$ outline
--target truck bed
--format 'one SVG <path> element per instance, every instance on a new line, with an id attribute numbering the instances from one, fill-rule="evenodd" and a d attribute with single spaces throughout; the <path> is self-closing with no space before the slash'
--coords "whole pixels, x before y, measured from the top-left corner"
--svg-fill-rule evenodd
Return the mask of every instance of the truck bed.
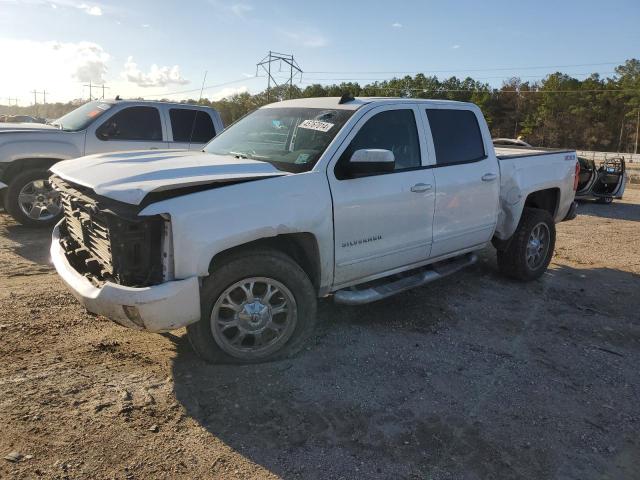
<path id="1" fill-rule="evenodd" d="M 495 149 L 496 155 L 499 160 L 511 159 L 515 158 L 536 156 L 543 155 L 563 153 L 575 153 L 575 150 L 565 149 L 541 148 L 513 146 L 496 146 Z"/>

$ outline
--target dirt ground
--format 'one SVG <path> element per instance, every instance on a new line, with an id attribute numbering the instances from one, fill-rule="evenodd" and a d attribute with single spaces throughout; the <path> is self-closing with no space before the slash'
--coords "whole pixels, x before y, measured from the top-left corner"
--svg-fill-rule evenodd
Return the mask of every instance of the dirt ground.
<path id="1" fill-rule="evenodd" d="M 513 283 L 498 276 L 493 250 L 483 251 L 479 264 L 456 276 L 369 306 L 349 308 L 322 301 L 319 310 L 319 327 L 313 342 L 295 359 L 256 366 L 210 366 L 195 358 L 182 331 L 162 336 L 131 331 L 84 313 L 60 282 L 48 261 L 48 233 L 23 229 L 2 213 L 0 219 L 0 458 L 15 450 L 24 456 L 18 463 L 0 459 L 0 478 L 98 478 L 351 479 L 640 479 L 640 189 L 628 189 L 624 199 L 611 205 L 581 204 L 578 219 L 559 225 L 556 255 L 546 276 L 530 284 Z"/>

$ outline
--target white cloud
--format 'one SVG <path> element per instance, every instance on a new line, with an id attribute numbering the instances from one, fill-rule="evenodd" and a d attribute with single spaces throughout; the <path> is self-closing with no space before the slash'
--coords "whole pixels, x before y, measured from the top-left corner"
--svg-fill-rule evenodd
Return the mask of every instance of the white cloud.
<path id="1" fill-rule="evenodd" d="M 149 72 L 145 73 L 139 69 L 137 64 L 133 61 L 133 57 L 129 56 L 124 66 L 124 70 L 121 74 L 121 77 L 135 84 L 140 87 L 160 87 L 168 85 L 183 85 L 190 82 L 181 75 L 179 66 L 175 65 L 171 67 L 167 66 L 158 67 L 156 64 L 151 65 Z"/>
<path id="2" fill-rule="evenodd" d="M 142 26 L 141 24 L 142 28 L 150 28 L 150 24 L 142 24 Z"/>
<path id="3" fill-rule="evenodd" d="M 97 4 L 89 4 L 72 0 L 0 0 L 0 2 L 5 1 L 3 2 L 11 1 L 14 3 L 28 5 L 41 6 L 48 5 L 53 9 L 58 9 L 58 7 L 71 8 L 77 9 L 91 16 L 102 16 L 103 12 L 102 7 Z"/>
<path id="4" fill-rule="evenodd" d="M 244 17 L 245 15 L 253 10 L 253 8 L 251 5 L 243 4 L 237 3 L 239 4 L 233 4 L 230 8 L 232 12 L 236 15 L 240 17 Z"/>
<path id="5" fill-rule="evenodd" d="M 457 49 L 461 48 L 461 46 L 457 44 L 453 45 L 450 47 L 453 49 Z"/>
<path id="6" fill-rule="evenodd" d="M 391 26 L 394 28 L 403 28 L 403 25 L 402 24 L 398 22 L 394 22 Z"/>
<path id="7" fill-rule="evenodd" d="M 280 33 L 292 40 L 297 44 L 307 47 L 314 48 L 318 48 L 327 46 L 329 42 L 325 37 L 319 34 L 302 34 L 297 32 L 280 30 Z"/>
<path id="8" fill-rule="evenodd" d="M 87 14 L 93 16 L 100 16 L 103 14 L 102 10 L 99 6 L 95 5 L 90 5 L 83 3 L 80 4 L 75 7 L 83 11 Z"/>
<path id="9" fill-rule="evenodd" d="M 105 82 L 110 56 L 100 45 L 90 42 L 65 42 L 49 41 L 43 42 L 13 39 L 0 39 L 0 65 L 3 65 L 3 71 L 10 74 L 0 75 L 0 91 L 15 96 L 27 97 L 27 91 L 34 89 L 46 89 L 51 95 L 47 95 L 47 99 L 62 99 L 77 98 L 82 95 L 81 83 L 101 84 Z"/>

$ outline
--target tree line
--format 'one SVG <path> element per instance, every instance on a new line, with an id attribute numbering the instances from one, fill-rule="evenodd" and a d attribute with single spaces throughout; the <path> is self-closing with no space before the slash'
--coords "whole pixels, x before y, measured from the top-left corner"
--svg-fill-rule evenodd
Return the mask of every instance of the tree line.
<path id="1" fill-rule="evenodd" d="M 304 87 L 284 85 L 254 94 L 243 92 L 215 102 L 204 98 L 198 102 L 218 109 L 226 126 L 264 104 L 289 98 L 339 96 L 348 92 L 355 96 L 381 96 L 456 100 L 475 103 L 482 109 L 494 137 L 522 138 L 534 146 L 570 148 L 589 150 L 632 152 L 635 147 L 640 107 L 640 60 L 630 59 L 615 69 L 615 76 L 606 78 L 594 73 L 582 81 L 560 72 L 552 73 L 540 81 L 528 82 L 516 77 L 505 80 L 499 89 L 469 77 L 461 79 L 454 76 L 441 80 L 435 76 L 420 74 L 360 85 L 357 81 L 330 85 L 312 84 Z M 56 118 L 78 106 L 82 101 L 37 105 L 37 113 L 32 107 L 0 106 L 0 113 L 36 114 L 48 118 Z M 182 103 L 198 103 L 194 98 Z"/>

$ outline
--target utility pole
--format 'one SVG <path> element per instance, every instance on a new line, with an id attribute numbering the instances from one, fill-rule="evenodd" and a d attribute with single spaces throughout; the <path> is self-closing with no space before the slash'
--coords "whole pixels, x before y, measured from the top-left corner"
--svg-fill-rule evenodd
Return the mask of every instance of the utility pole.
<path id="1" fill-rule="evenodd" d="M 272 81 L 276 88 L 280 86 L 271 73 L 271 63 L 278 62 L 281 66 L 283 62 L 289 65 L 290 69 L 289 80 L 283 84 L 289 83 L 289 98 L 292 98 L 293 86 L 293 80 L 295 76 L 300 75 L 300 79 L 301 81 L 303 71 L 297 63 L 293 55 L 280 53 L 270 51 L 261 61 L 256 64 L 256 77 L 260 68 L 266 72 L 268 81 L 267 86 L 267 101 L 270 102 L 271 83 Z"/>
<path id="2" fill-rule="evenodd" d="M 619 141 L 617 151 L 619 153 L 621 149 L 622 139 L 625 121 L 624 115 L 623 115 L 620 132 Z"/>
<path id="3" fill-rule="evenodd" d="M 43 104 L 46 104 L 46 94 L 47 92 L 45 88 L 42 92 L 43 98 Z"/>
<path id="4" fill-rule="evenodd" d="M 634 154 L 638 154 L 638 139 L 640 131 L 640 108 L 639 106 L 637 113 L 636 133 L 635 144 Z"/>
<path id="5" fill-rule="evenodd" d="M 92 95 L 92 83 L 90 80 L 87 86 L 87 84 L 83 85 L 84 87 L 88 87 L 89 89 L 89 99 L 90 101 L 93 100 Z"/>
<path id="6" fill-rule="evenodd" d="M 37 105 L 37 93 L 38 93 L 34 88 L 34 90 L 30 92 L 34 94 L 34 105 Z"/>
<path id="7" fill-rule="evenodd" d="M 109 89 L 111 87 L 106 87 L 105 84 L 102 84 L 101 89 L 102 87 L 102 97 L 100 98 L 104 99 L 105 97 L 105 89 Z"/>

